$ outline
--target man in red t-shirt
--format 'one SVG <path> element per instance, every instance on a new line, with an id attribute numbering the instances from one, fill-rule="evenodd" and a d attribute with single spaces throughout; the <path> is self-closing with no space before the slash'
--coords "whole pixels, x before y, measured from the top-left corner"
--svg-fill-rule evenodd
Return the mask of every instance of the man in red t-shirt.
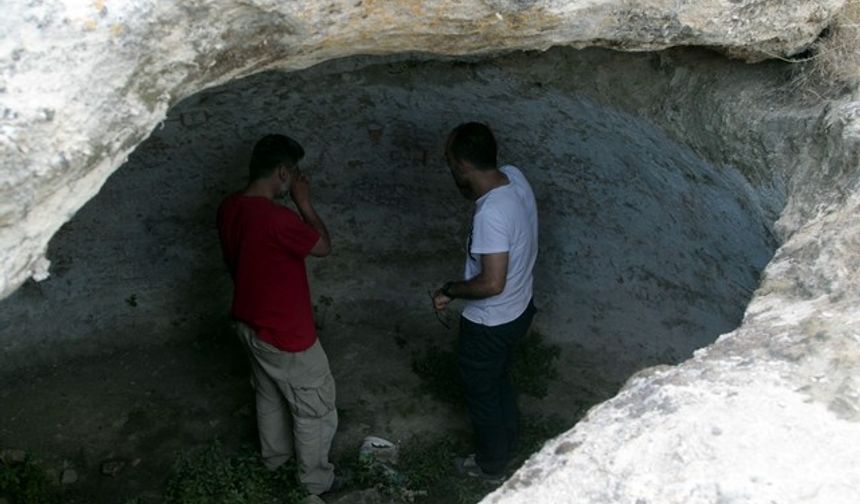
<path id="1" fill-rule="evenodd" d="M 330 254 L 331 246 L 328 231 L 311 203 L 308 179 L 298 170 L 298 162 L 304 157 L 304 150 L 294 139 L 281 135 L 268 135 L 259 140 L 254 147 L 250 164 L 250 181 L 244 190 L 226 197 L 219 207 L 217 223 L 223 255 L 234 283 L 232 312 L 238 334 L 247 351 L 252 369 L 252 381 L 256 394 L 257 421 L 263 461 L 273 471 L 296 454 L 300 472 L 300 480 L 311 494 L 321 494 L 336 487 L 333 465 L 327 459 L 338 421 L 335 405 L 335 386 L 326 355 L 316 335 L 305 262 L 307 255 L 322 257 Z M 288 193 L 296 206 L 298 213 L 275 201 Z"/>

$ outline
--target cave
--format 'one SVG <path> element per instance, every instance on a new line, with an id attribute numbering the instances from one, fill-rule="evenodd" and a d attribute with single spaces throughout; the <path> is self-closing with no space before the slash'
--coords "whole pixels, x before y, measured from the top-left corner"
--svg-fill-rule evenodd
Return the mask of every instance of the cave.
<path id="1" fill-rule="evenodd" d="M 469 437 L 463 408 L 433 395 L 417 368 L 422 358 L 444 356 L 457 340 L 456 325 L 435 316 L 428 293 L 445 281 L 460 278 L 472 204 L 458 194 L 445 164 L 444 141 L 451 128 L 466 120 L 488 123 L 498 138 L 501 162 L 521 167 L 535 190 L 540 215 L 540 248 L 535 274 L 536 319 L 531 330 L 552 373 L 542 393 L 521 395 L 524 418 L 552 418 L 558 427 L 487 502 L 745 502 L 811 494 L 810 502 L 849 502 L 856 493 L 860 463 L 847 447 L 860 438 L 856 373 L 860 366 L 856 309 L 856 250 L 857 102 L 844 93 L 826 100 L 796 86 L 796 63 L 710 47 L 620 47 L 605 48 L 559 47 L 456 55 L 414 51 L 361 51 L 341 57 L 326 54 L 296 68 L 276 68 L 216 58 L 221 76 L 149 111 L 158 121 L 134 123 L 108 147 L 90 149 L 84 160 L 104 182 L 70 183 L 47 196 L 42 217 L 22 219 L 51 238 L 44 256 L 29 253 L 26 267 L 9 266 L 0 303 L 0 450 L 39 453 L 60 481 L 74 468 L 76 480 L 62 489 L 69 502 L 159 501 L 175 453 L 200 448 L 217 439 L 230 447 L 255 442 L 253 403 L 244 355 L 229 326 L 231 285 L 218 244 L 214 213 L 223 197 L 245 186 L 251 147 L 265 133 L 289 134 L 308 152 L 301 167 L 311 178 L 315 206 L 332 231 L 333 255 L 307 261 L 316 323 L 338 386 L 339 429 L 332 458 L 348 460 L 366 435 L 377 435 L 407 446 L 412 438 Z M 94 195 L 77 210 L 51 199 L 79 190 Z M 66 222 L 35 225 L 53 210 Z M 115 120 L 141 115 L 131 106 Z M 57 166 L 75 164 L 67 151 Z M 449 502 L 433 494 L 427 502 Z"/>

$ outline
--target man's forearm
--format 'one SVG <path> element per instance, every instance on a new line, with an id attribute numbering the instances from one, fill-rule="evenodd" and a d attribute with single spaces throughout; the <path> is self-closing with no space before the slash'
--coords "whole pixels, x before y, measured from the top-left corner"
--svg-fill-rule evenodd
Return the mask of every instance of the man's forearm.
<path id="1" fill-rule="evenodd" d="M 442 293 L 453 299 L 482 299 L 491 297 L 501 293 L 499 287 L 495 285 L 482 275 L 479 275 L 467 281 L 458 281 L 446 283 L 443 288 Z"/>
<path id="2" fill-rule="evenodd" d="M 312 227 L 319 233 L 321 238 L 327 243 L 330 244 L 330 237 L 327 229 L 324 223 L 315 210 L 310 202 L 308 202 L 297 206 L 300 214 L 305 222 Z"/>

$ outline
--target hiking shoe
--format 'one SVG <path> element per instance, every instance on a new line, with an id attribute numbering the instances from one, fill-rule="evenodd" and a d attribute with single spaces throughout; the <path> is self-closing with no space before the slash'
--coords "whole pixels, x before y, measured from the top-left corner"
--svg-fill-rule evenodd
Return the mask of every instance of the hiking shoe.
<path id="1" fill-rule="evenodd" d="M 494 474 L 490 474 L 483 471 L 476 461 L 475 454 L 471 454 L 465 457 L 457 457 L 454 461 L 458 474 L 477 478 L 490 483 L 499 484 L 503 483 L 506 479 L 504 473 Z"/>

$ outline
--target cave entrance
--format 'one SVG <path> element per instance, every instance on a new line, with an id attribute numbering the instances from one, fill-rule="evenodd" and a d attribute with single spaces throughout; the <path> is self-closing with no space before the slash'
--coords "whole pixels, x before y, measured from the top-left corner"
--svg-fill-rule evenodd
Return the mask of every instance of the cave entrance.
<path id="1" fill-rule="evenodd" d="M 783 200 L 777 183 L 750 179 L 742 166 L 715 164 L 671 135 L 630 102 L 657 100 L 674 77 L 656 55 L 612 55 L 606 51 L 555 50 L 485 61 L 343 60 L 292 73 L 267 72 L 199 93 L 174 106 L 166 120 L 51 243 L 52 278 L 41 284 L 29 283 L 0 304 L 0 324 L 16 338 L 3 342 L 8 352 L 29 352 L 56 366 L 11 375 L 8 401 L 22 405 L 14 418 L 4 418 L 3 438 L 16 434 L 25 448 L 55 453 L 81 467 L 112 457 L 128 460 L 132 479 L 88 482 L 102 495 L 133 495 L 161 477 L 174 450 L 217 437 L 253 442 L 253 415 L 242 356 L 229 334 L 225 314 L 231 293 L 214 230 L 214 214 L 221 197 L 243 186 L 251 147 L 260 136 L 272 132 L 287 133 L 303 142 L 316 205 L 334 235 L 335 254 L 308 263 L 319 328 L 337 380 L 342 421 L 337 450 L 344 457 L 364 435 L 373 434 L 399 441 L 415 436 L 462 433 L 467 427 L 462 410 L 429 395 L 415 371 L 416 358 L 444 358 L 456 334 L 437 322 L 426 291 L 459 274 L 471 206 L 454 189 L 441 152 L 449 128 L 468 119 L 489 123 L 499 139 L 501 160 L 522 167 L 535 190 L 540 210 L 541 236 L 535 286 L 539 314 L 533 329 L 560 352 L 544 399 L 524 397 L 523 412 L 560 416 L 569 428 L 592 405 L 612 396 L 630 374 L 649 365 L 678 363 L 738 325 L 762 270 L 779 244 L 770 229 Z M 63 399 L 46 392 L 55 381 L 78 388 Z M 702 113 L 701 128 L 722 119 Z M 49 421 L 23 429 L 36 416 Z M 672 115 L 656 104 L 651 113 Z"/>

